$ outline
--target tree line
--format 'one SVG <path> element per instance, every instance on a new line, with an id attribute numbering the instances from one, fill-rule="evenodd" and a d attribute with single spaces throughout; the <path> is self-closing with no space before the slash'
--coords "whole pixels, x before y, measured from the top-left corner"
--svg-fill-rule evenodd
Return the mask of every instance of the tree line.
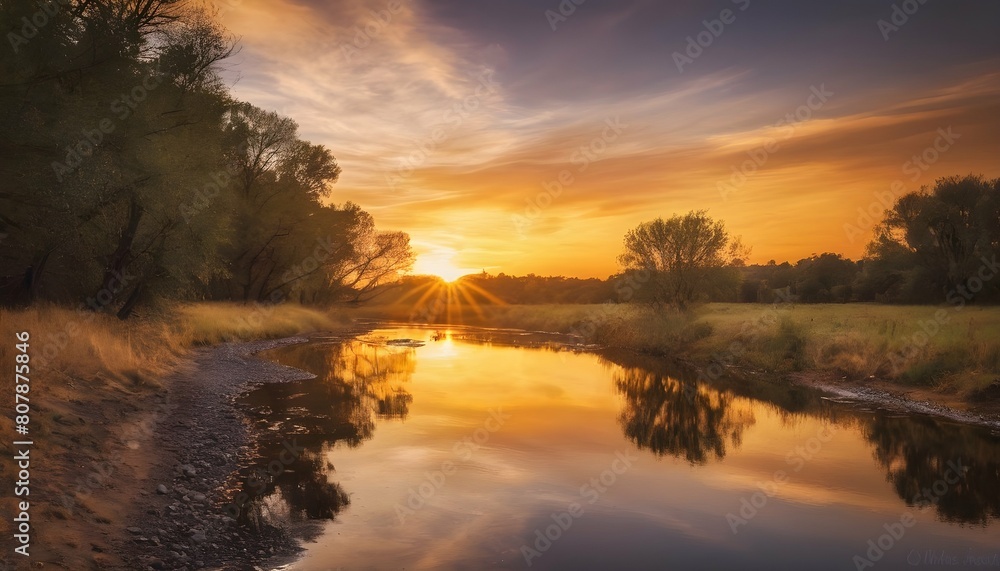
<path id="1" fill-rule="evenodd" d="M 625 236 L 625 252 L 619 259 L 626 272 L 644 272 L 650 276 L 649 286 L 639 290 L 636 298 L 683 308 L 696 301 L 729 301 L 771 303 L 777 299 L 814 303 L 869 301 L 889 303 L 916 303 L 997 302 L 1000 297 L 1000 267 L 996 261 L 1000 250 L 1000 180 L 971 175 L 940 178 L 934 186 L 900 196 L 878 225 L 862 259 L 855 262 L 835 253 L 815 254 L 793 263 L 745 265 L 749 250 L 727 232 L 723 223 L 710 219 L 704 210 L 641 224 Z"/>
<path id="2" fill-rule="evenodd" d="M 606 279 L 585 279 L 561 277 L 492 275 L 485 272 L 463 277 L 459 283 L 469 286 L 463 296 L 476 303 L 541 304 L 625 302 L 634 301 L 684 309 L 700 302 L 772 303 L 777 300 L 815 303 L 878 302 L 889 303 L 1000 302 L 1000 179 L 989 180 L 979 176 L 943 177 L 935 185 L 900 197 L 877 227 L 864 257 L 856 261 L 828 251 L 791 262 L 747 265 L 750 249 L 727 231 L 724 222 L 712 219 L 705 210 L 644 222 L 626 234 L 619 262 L 623 271 Z M 435 278 L 412 275 L 394 286 L 397 291 L 384 297 L 386 301 L 414 297 L 409 292 L 427 287 Z M 625 281 L 630 283 L 628 299 L 619 294 Z"/>
<path id="3" fill-rule="evenodd" d="M 6 43 L 0 50 L 0 206 L 0 305 L 20 305 L 42 300 L 83 304 L 128 317 L 138 305 L 162 299 L 200 299 L 275 302 L 291 299 L 315 302 L 359 299 L 412 266 L 413 256 L 406 233 L 378 231 L 371 216 L 353 203 L 333 204 L 331 191 L 342 170 L 329 148 L 302 140 L 294 120 L 234 99 L 220 74 L 238 43 L 203 6 L 181 0 L 64 0 L 42 3 L 31 0 L 10 0 L 0 5 L 0 23 Z"/>

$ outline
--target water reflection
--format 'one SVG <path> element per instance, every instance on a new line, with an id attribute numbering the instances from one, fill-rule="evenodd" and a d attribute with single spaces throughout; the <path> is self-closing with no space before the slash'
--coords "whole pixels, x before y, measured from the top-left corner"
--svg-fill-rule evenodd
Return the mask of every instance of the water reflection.
<path id="1" fill-rule="evenodd" d="M 923 417 L 876 416 L 861 428 L 866 438 L 874 446 L 874 457 L 885 470 L 887 479 L 901 499 L 911 506 L 925 504 L 927 498 L 932 498 L 937 515 L 945 521 L 985 525 L 1000 517 L 1000 454 L 996 439 L 983 437 L 983 431 L 968 426 L 946 423 Z M 948 473 L 949 478 L 958 467 L 966 470 L 964 478 L 954 484 L 940 483 Z"/>
<path id="2" fill-rule="evenodd" d="M 791 427 L 804 416 L 821 418 L 842 428 L 855 425 L 873 449 L 873 455 L 900 499 L 910 506 L 928 507 L 925 498 L 933 499 L 933 508 L 938 517 L 947 522 L 986 525 L 1000 517 L 1000 441 L 984 429 L 920 415 L 898 415 L 882 412 L 874 413 L 854 407 L 837 406 L 813 391 L 778 383 L 729 378 L 720 379 L 710 387 L 696 382 L 692 371 L 665 361 L 612 352 L 601 359 L 611 371 L 615 387 L 626 399 L 619 419 L 625 436 L 637 445 L 660 456 L 667 455 L 682 458 L 695 465 L 725 458 L 728 444 L 738 450 L 745 430 L 755 423 L 753 409 L 767 406 Z M 968 469 L 965 477 L 942 493 L 935 493 L 934 487 L 945 476 L 950 462 Z M 734 401 L 740 397 L 754 399 L 752 408 L 734 406 Z"/>
<path id="3" fill-rule="evenodd" d="M 645 455 L 621 479 L 629 484 L 611 488 L 535 568 L 610 568 L 612 559 L 623 568 L 657 568 L 649 562 L 674 557 L 700 563 L 688 568 L 723 568 L 736 560 L 751 568 L 771 568 L 773 550 L 795 551 L 801 558 L 827 556 L 830 569 L 849 559 L 887 521 L 896 521 L 918 495 L 942 478 L 950 460 L 970 467 L 964 480 L 949 487 L 932 508 L 915 510 L 920 524 L 906 536 L 913 544 L 970 547 L 989 545 L 987 525 L 1000 517 L 1000 440 L 985 430 L 918 416 L 899 416 L 827 400 L 818 393 L 775 380 L 722 379 L 705 384 L 683 368 L 662 360 L 622 354 L 573 354 L 552 343 L 542 350 L 511 347 L 502 331 L 437 335 L 433 330 L 386 330 L 381 334 L 419 340 L 410 346 L 387 344 L 384 338 L 285 347 L 267 356 L 318 375 L 309 381 L 261 386 L 242 401 L 266 433 L 255 470 L 279 458 L 289 439 L 303 452 L 279 474 L 268 476 L 246 511 L 248 521 L 284 518 L 309 521 L 340 520 L 294 569 L 326 570 L 331 559 L 348 568 L 524 567 L 517 550 L 555 512 L 579 500 L 580 484 L 598 475 L 617 449 Z M 724 517 L 781 469 L 790 471 L 787 455 L 829 423 L 841 429 L 807 466 L 776 492 L 752 524 L 734 536 Z M 455 443 L 474 433 L 488 410 L 501 405 L 511 418 L 471 459 L 455 453 Z M 422 507 L 401 521 L 396 508 L 419 486 L 439 482 Z M 427 479 L 448 462 L 455 468 L 446 478 Z M 348 504 L 348 492 L 355 500 L 347 515 L 338 517 Z"/>
<path id="4" fill-rule="evenodd" d="M 293 364 L 316 375 L 315 379 L 287 384 L 265 383 L 240 401 L 263 431 L 263 436 L 258 443 L 257 460 L 238 474 L 244 501 L 237 502 L 240 521 L 259 528 L 273 522 L 333 519 L 350 501 L 341 485 L 328 481 L 335 468 L 328 460 L 329 453 L 339 442 L 354 448 L 373 436 L 377 420 L 407 417 L 412 397 L 405 387 L 414 371 L 414 349 L 387 346 L 378 340 L 340 342 L 287 347 L 275 356 L 279 362 Z"/>
<path id="5" fill-rule="evenodd" d="M 728 446 L 739 447 L 744 429 L 754 424 L 753 412 L 732 408 L 733 396 L 728 393 L 697 387 L 694 383 L 681 381 L 663 374 L 636 367 L 615 367 L 612 377 L 615 387 L 626 399 L 619 417 L 625 436 L 641 448 L 649 450 L 659 456 L 667 455 L 682 457 L 693 464 L 703 464 L 712 458 L 719 460 L 725 457 Z"/>

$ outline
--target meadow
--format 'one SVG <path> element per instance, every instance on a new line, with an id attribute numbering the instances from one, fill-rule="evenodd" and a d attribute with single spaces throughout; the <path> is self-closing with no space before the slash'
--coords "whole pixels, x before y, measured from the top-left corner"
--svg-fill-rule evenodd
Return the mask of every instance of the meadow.
<path id="1" fill-rule="evenodd" d="M 109 315 L 75 311 L 51 305 L 0 311 L 0 334 L 13 340 L 15 331 L 30 331 L 33 357 L 51 379 L 129 391 L 143 385 L 154 385 L 194 348 L 222 342 L 284 337 L 311 331 L 345 329 L 354 318 L 433 324 L 449 323 L 573 334 L 585 343 L 686 360 L 699 366 L 722 365 L 729 369 L 785 374 L 797 371 L 827 371 L 856 381 L 873 377 L 906 385 L 934 387 L 973 397 L 1000 377 L 1000 307 L 947 307 L 864 304 L 705 304 L 685 313 L 638 304 L 595 304 L 454 306 L 416 320 L 411 304 L 369 305 L 356 308 L 319 309 L 290 304 L 272 306 L 225 303 L 198 303 L 167 306 L 139 318 L 123 322 Z M 13 344 L 0 346 L 0 359 L 12 358 Z"/>

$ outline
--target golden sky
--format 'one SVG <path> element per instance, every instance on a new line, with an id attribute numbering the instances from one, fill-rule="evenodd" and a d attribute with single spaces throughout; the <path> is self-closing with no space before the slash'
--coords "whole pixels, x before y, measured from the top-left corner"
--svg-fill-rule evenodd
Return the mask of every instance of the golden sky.
<path id="1" fill-rule="evenodd" d="M 896 27 L 891 2 L 852 1 L 833 3 L 722 1 L 589 0 L 562 16 L 558 1 L 471 2 L 458 0 L 216 0 L 223 22 L 242 42 L 227 74 L 237 97 L 295 118 L 305 139 L 330 147 L 344 169 L 333 200 L 355 202 L 373 214 L 380 228 L 407 231 L 418 254 L 417 271 L 451 266 L 476 272 L 606 277 L 615 271 L 624 233 L 642 221 L 704 208 L 753 248 L 751 262 L 791 261 L 826 250 L 860 258 L 873 226 L 857 210 L 868 209 L 899 180 L 911 191 L 950 174 L 1000 175 L 1000 42 L 995 28 L 1000 6 L 978 2 L 926 3 Z M 699 36 L 708 47 L 689 48 Z M 732 177 L 743 166 L 746 180 Z"/>

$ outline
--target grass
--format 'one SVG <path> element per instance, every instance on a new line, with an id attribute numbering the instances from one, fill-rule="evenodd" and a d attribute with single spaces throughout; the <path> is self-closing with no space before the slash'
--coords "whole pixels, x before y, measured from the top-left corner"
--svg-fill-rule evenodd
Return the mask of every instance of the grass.
<path id="1" fill-rule="evenodd" d="M 196 347 L 220 342 L 280 337 L 316 330 L 342 328 L 344 316 L 289 304 L 274 306 L 249 306 L 215 303 L 176 305 L 122 323 L 112 316 L 47 305 L 20 310 L 0 310 L 0 359 L 10 373 L 3 377 L 0 405 L 7 411 L 14 410 L 13 367 L 17 351 L 16 332 L 29 331 L 30 433 L 36 443 L 31 452 L 32 461 L 44 467 L 46 477 L 33 481 L 32 497 L 40 493 L 42 503 L 32 511 L 32 519 L 50 517 L 69 521 L 59 525 L 60 534 L 50 534 L 44 525 L 33 543 L 42 544 L 53 553 L 76 553 L 73 537 L 90 537 L 87 526 L 117 512 L 111 495 L 75 495 L 73 491 L 93 462 L 106 461 L 115 450 L 124 426 L 135 426 L 151 409 L 154 395 L 169 382 L 166 376 Z M 12 481 L 17 470 L 11 439 L 0 443 L 0 479 Z M 14 435 L 14 414 L 0 415 L 0 433 Z M 17 497 L 0 497 L 0 513 L 15 513 Z M 65 492 L 76 501 L 74 513 L 66 510 L 60 497 Z M 0 521 L 0 533 L 12 533 L 9 516 Z"/>
<path id="2" fill-rule="evenodd" d="M 145 383 L 152 383 L 177 363 L 178 359 L 197 346 L 229 341 L 284 337 L 307 331 L 336 328 L 339 321 L 331 314 L 291 304 L 272 306 L 251 306 L 223 303 L 201 303 L 173 306 L 144 317 L 123 322 L 109 315 L 78 311 L 58 306 L 38 306 L 20 310 L 0 310 L 0 338 L 12 341 L 0 344 L 0 362 L 13 362 L 15 349 L 13 341 L 16 331 L 30 332 L 31 361 L 45 370 L 47 375 L 61 378 L 69 382 L 107 382 L 124 389 Z"/>
<path id="3" fill-rule="evenodd" d="M 581 334 L 586 341 L 653 354 L 680 356 L 701 364 L 715 361 L 755 370 L 782 373 L 807 370 L 824 371 L 854 379 L 876 377 L 908 385 L 947 388 L 967 396 L 985 390 L 1000 377 L 1000 307 L 967 307 L 958 311 L 951 307 L 878 305 L 874 304 L 778 305 L 710 303 L 686 315 L 635 305 L 577 305 L 487 306 L 477 309 L 451 307 L 451 323 Z M 400 305 L 368 307 L 357 311 L 357 316 L 411 321 L 412 308 Z M 449 322 L 447 310 L 443 310 L 433 322 Z"/>

